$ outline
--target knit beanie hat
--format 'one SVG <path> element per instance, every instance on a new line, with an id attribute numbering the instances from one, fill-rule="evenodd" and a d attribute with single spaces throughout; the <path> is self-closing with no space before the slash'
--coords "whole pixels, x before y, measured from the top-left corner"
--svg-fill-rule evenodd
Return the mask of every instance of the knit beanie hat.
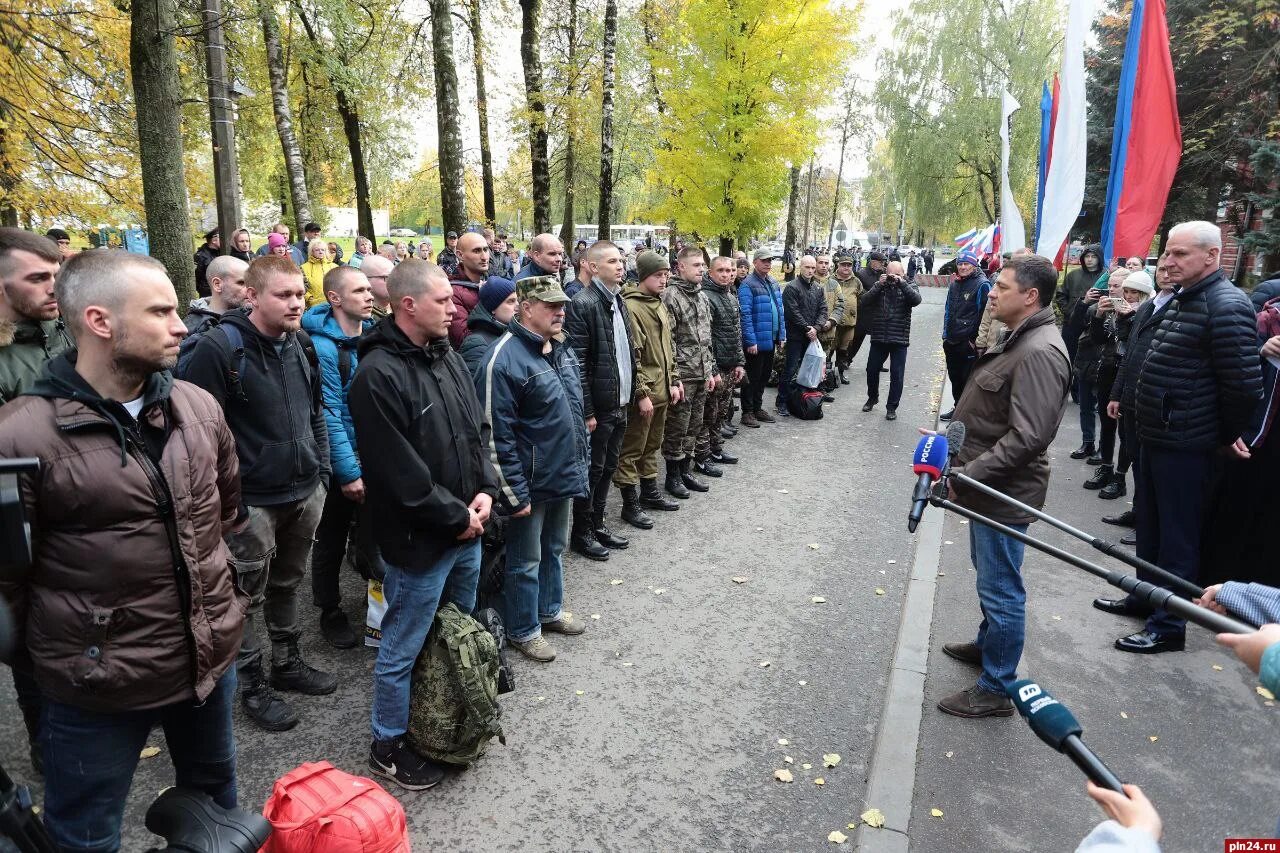
<path id="1" fill-rule="evenodd" d="M 979 267 L 979 258 L 972 250 L 967 250 L 960 252 L 956 259 L 956 264 L 966 263 L 976 267 Z"/>
<path id="2" fill-rule="evenodd" d="M 286 237 L 282 234 L 273 232 L 267 235 L 267 243 L 268 247 L 273 249 L 277 247 L 287 245 L 288 241 Z"/>
<path id="3" fill-rule="evenodd" d="M 504 302 L 509 296 L 515 292 L 515 285 L 513 281 L 495 276 L 490 276 L 479 291 L 479 301 L 488 311 L 492 312 Z"/>
<path id="4" fill-rule="evenodd" d="M 1154 283 L 1149 274 L 1144 271 L 1138 271 L 1130 274 L 1121 284 L 1121 290 L 1125 289 L 1139 291 L 1149 296 L 1153 295 L 1155 291 Z"/>
<path id="5" fill-rule="evenodd" d="M 652 250 L 646 250 L 638 255 L 636 261 L 636 269 L 637 281 L 643 281 L 651 275 L 661 270 L 670 270 L 670 264 L 667 258 Z"/>

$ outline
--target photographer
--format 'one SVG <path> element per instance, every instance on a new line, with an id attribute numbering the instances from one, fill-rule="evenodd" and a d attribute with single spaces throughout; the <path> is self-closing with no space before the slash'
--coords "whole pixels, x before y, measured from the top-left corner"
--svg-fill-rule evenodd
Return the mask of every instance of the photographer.
<path id="1" fill-rule="evenodd" d="M 887 358 L 890 363 L 890 385 L 886 408 L 886 420 L 895 420 L 897 407 L 902 396 L 913 308 L 920 304 L 922 299 L 918 286 L 906 280 L 902 263 L 898 261 L 890 261 L 885 271 L 862 297 L 861 306 L 874 312 L 869 326 L 870 342 L 867 365 L 868 399 L 861 410 L 871 412 L 879 400 L 879 374 Z"/>
<path id="2" fill-rule="evenodd" d="M 56 296 L 77 346 L 49 362 L 45 376 L 24 396 L 0 409 L 0 456 L 41 458 L 41 472 L 25 479 L 21 487 L 32 529 L 32 567 L 0 579 L 0 592 L 14 612 L 18 645 L 26 647 L 45 704 L 41 735 L 45 769 L 45 825 L 60 850 L 118 850 L 125 803 L 141 750 L 155 724 L 163 728 L 178 785 L 206 792 L 224 809 L 237 804 L 231 705 L 237 684 L 233 664 L 240 641 L 247 599 L 235 589 L 224 537 L 236 523 L 241 490 L 235 444 L 218 405 L 206 392 L 170 376 L 185 332 L 174 289 L 160 263 L 144 255 L 101 249 L 83 252 L 65 264 L 57 280 Z"/>

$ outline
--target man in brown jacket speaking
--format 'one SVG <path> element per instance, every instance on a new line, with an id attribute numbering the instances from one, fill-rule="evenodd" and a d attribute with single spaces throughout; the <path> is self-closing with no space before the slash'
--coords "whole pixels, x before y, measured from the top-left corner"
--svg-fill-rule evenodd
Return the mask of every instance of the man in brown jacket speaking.
<path id="1" fill-rule="evenodd" d="M 225 536 L 236 523 L 241 498 L 236 448 L 219 406 L 205 391 L 170 376 L 186 331 L 165 267 L 147 256 L 102 249 L 81 253 L 66 263 L 57 278 L 56 297 L 77 346 L 52 360 L 38 383 L 0 411 L 0 457 L 39 457 L 42 468 L 21 483 L 32 536 L 32 563 L 26 570 L 0 565 L 0 591 L 15 613 L 20 660 L 31 667 L 45 704 L 41 728 L 45 778 L 45 822 L 59 850 L 117 850 L 125 803 L 139 755 L 154 724 L 163 728 L 178 785 L 204 791 L 225 809 L 236 805 L 235 753 L 231 708 L 236 689 L 235 667 L 247 600 L 234 586 Z"/>
<path id="2" fill-rule="evenodd" d="M 989 296 L 995 317 L 1009 328 L 976 362 L 953 416 L 967 426 L 966 442 L 957 456 L 955 469 L 1034 508 L 1043 506 L 1050 474 L 1047 453 L 1063 417 L 1070 376 L 1069 360 L 1051 308 L 1058 275 L 1050 259 L 1026 254 L 1008 261 Z M 1025 592 L 1021 575 L 1024 545 L 976 521 L 969 525 L 971 558 L 977 574 L 977 589 L 983 618 L 973 642 L 944 644 L 945 654 L 982 669 L 976 684 L 937 703 L 942 712 L 963 717 L 1011 716 L 1014 710 L 1005 690 L 1014 682 L 1025 636 Z M 1023 533 L 1033 518 L 1005 504 L 952 481 L 954 501 Z"/>

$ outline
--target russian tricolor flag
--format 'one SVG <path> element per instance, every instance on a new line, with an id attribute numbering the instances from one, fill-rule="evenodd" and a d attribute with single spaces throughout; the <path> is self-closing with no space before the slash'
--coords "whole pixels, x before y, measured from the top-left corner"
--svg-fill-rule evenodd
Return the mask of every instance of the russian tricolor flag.
<path id="1" fill-rule="evenodd" d="M 1164 0 L 1135 0 L 1122 65 L 1112 143 L 1111 160 L 1102 230 L 1102 249 L 1104 263 L 1116 257 L 1146 256 L 1159 225 L 1181 154 L 1181 135 Z"/>

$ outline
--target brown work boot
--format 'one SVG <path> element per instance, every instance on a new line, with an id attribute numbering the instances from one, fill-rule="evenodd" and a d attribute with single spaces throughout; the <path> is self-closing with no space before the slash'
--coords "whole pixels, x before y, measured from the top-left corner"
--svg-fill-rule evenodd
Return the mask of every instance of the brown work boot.
<path id="1" fill-rule="evenodd" d="M 761 423 L 776 423 L 776 418 L 763 409 L 759 409 L 755 411 L 754 416 L 755 420 Z"/>
<path id="2" fill-rule="evenodd" d="M 1006 695 L 986 690 L 976 685 L 951 695 L 940 701 L 936 706 L 944 713 L 965 718 L 979 718 L 992 716 L 1005 717 L 1012 716 L 1014 712 L 1013 704 Z"/>
<path id="3" fill-rule="evenodd" d="M 751 428 L 759 428 L 760 424 L 759 422 L 752 413 L 747 413 L 742 415 L 740 420 L 741 426 Z"/>
<path id="4" fill-rule="evenodd" d="M 974 643 L 952 643 L 944 644 L 942 649 L 945 654 L 952 658 L 965 663 L 977 666 L 982 666 L 982 650 Z"/>

